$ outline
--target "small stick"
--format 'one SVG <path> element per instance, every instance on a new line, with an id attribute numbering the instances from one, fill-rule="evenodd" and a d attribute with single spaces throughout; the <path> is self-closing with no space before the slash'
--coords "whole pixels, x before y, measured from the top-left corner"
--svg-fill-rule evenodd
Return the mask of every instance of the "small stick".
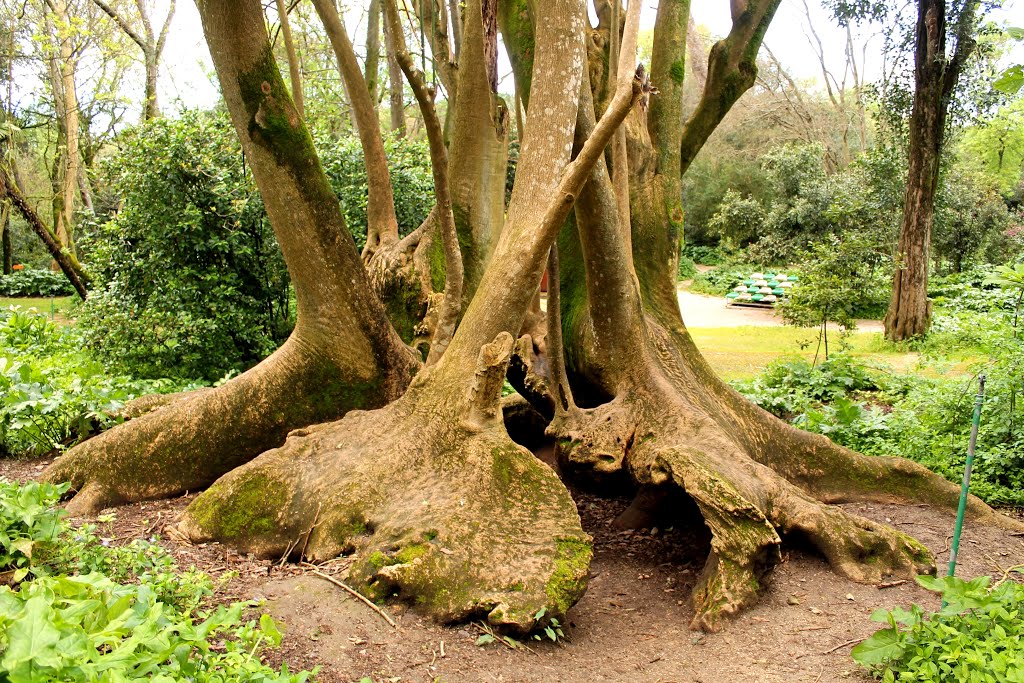
<path id="1" fill-rule="evenodd" d="M 861 637 L 844 642 L 832 648 L 821 653 L 819 653 L 823 655 L 830 654 L 842 648 L 847 646 L 857 644 L 867 639 L 865 637 Z"/>
<path id="2" fill-rule="evenodd" d="M 815 627 L 810 627 L 798 629 L 798 632 L 804 632 L 821 630 L 825 630 L 831 627 L 829 626 L 813 626 Z"/>
<path id="3" fill-rule="evenodd" d="M 882 583 L 877 585 L 876 588 L 880 590 L 885 589 L 896 587 L 907 583 L 907 580 L 898 580 L 889 582 Z"/>
<path id="4" fill-rule="evenodd" d="M 300 553 L 299 559 L 301 562 L 306 555 L 306 551 L 310 537 L 318 522 L 317 522 L 321 509 L 322 502 L 318 503 L 318 507 L 311 526 L 306 534 L 302 549 Z"/>
<path id="5" fill-rule="evenodd" d="M 380 608 L 358 592 L 341 581 L 316 569 L 315 566 L 308 563 L 302 563 L 308 566 L 314 567 L 311 571 L 315 574 L 348 592 L 361 601 L 381 616 L 388 624 L 397 629 L 397 624 Z"/>

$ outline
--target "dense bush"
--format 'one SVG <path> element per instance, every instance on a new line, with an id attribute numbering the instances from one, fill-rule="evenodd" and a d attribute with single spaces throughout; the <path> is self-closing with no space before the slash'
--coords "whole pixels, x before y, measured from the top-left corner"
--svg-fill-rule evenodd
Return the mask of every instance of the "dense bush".
<path id="1" fill-rule="evenodd" d="M 118 153 L 103 164 L 103 181 L 120 199 L 120 210 L 110 218 L 100 217 L 85 229 L 80 240 L 98 284 L 78 316 L 90 348 L 116 370 L 147 378 L 170 376 L 214 380 L 259 361 L 275 349 L 291 329 L 293 314 L 287 274 L 278 245 L 229 119 L 224 114 L 186 111 L 179 118 L 154 120 L 120 138 Z M 326 173 L 343 206 L 349 229 L 359 247 L 365 242 L 367 181 L 358 139 L 317 134 L 316 142 Z M 391 138 L 386 141 L 400 226 L 406 233 L 417 227 L 428 214 L 434 198 L 426 144 Z"/>
<path id="2" fill-rule="evenodd" d="M 943 606 L 938 612 L 928 613 L 916 604 L 909 609 L 878 610 L 871 619 L 888 624 L 852 650 L 854 661 L 867 668 L 885 683 L 908 681 L 920 683 L 944 683 L 948 681 L 987 683 L 1011 683 L 1024 680 L 1024 621 L 1020 618 L 1024 605 L 1024 585 L 1006 579 L 992 588 L 989 577 L 981 577 L 968 581 L 952 577 L 938 578 L 922 575 L 917 580 L 922 586 L 941 595 Z"/>
<path id="3" fill-rule="evenodd" d="M 290 312 L 287 275 L 276 241 L 239 149 L 234 131 L 226 116 L 185 111 L 178 119 L 156 119 L 122 137 L 118 154 L 104 163 L 103 170 L 121 200 L 121 210 L 107 221 L 97 220 L 79 242 L 87 252 L 97 285 L 78 315 L 90 348 L 115 369 L 141 377 L 204 377 L 213 380 L 240 366 L 258 360 L 273 350 L 288 330 Z"/>
<path id="4" fill-rule="evenodd" d="M 144 681 L 221 683 L 228 680 L 299 683 L 308 679 L 309 673 L 290 674 L 285 666 L 278 671 L 262 664 L 261 651 L 280 644 L 281 634 L 270 616 L 247 622 L 242 615 L 253 603 L 239 603 L 203 610 L 202 600 L 211 594 L 212 580 L 197 571 L 181 572 L 165 550 L 144 540 L 120 547 L 107 547 L 91 525 L 76 529 L 68 525 L 56 503 L 67 487 L 34 483 L 19 485 L 0 480 L 0 570 L 13 572 L 0 590 L 0 678 L 11 683 L 46 683 L 62 681 Z"/>
<path id="5" fill-rule="evenodd" d="M 145 394 L 170 392 L 186 388 L 182 383 L 168 380 L 139 380 L 108 374 L 102 365 L 81 350 L 82 341 L 74 329 L 57 325 L 36 314 L 14 310 L 0 312 L 0 455 L 44 453 L 87 437 L 117 422 L 119 412 L 126 402 Z"/>
<path id="6" fill-rule="evenodd" d="M 15 297 L 52 297 L 70 295 L 76 292 L 63 273 L 31 268 L 13 272 L 11 275 L 0 276 L 0 296 Z"/>

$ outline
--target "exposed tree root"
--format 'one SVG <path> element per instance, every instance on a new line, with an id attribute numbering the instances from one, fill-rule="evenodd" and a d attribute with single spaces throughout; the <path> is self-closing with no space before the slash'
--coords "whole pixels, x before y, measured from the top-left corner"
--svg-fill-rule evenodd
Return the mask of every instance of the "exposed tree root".
<path id="1" fill-rule="evenodd" d="M 398 595 L 443 622 L 486 617 L 490 623 L 522 633 L 535 627 L 542 606 L 549 617 L 562 615 L 584 592 L 591 554 L 590 540 L 581 528 L 576 506 L 554 471 L 509 439 L 501 419 L 500 390 L 512 347 L 512 337 L 505 332 L 482 349 L 473 385 L 437 392 L 438 382 L 418 379 L 402 398 L 378 411 L 353 411 L 339 421 L 293 432 L 283 446 L 224 476 L 190 505 L 178 529 L 192 541 L 219 540 L 266 557 L 300 556 L 314 562 L 353 552 L 358 556 L 350 579 L 367 594 L 380 598 Z"/>
<path id="2" fill-rule="evenodd" d="M 379 405 L 399 395 L 415 370 L 415 359 L 405 357 L 406 367 L 382 376 L 371 367 L 362 367 L 363 377 L 341 372 L 339 363 L 312 352 L 300 337 L 293 337 L 265 362 L 220 387 L 167 397 L 166 401 L 150 398 L 130 407 L 136 417 L 73 448 L 43 473 L 49 481 L 70 482 L 76 495 L 67 506 L 72 514 L 89 514 L 121 503 L 168 497 L 204 488 L 222 475 L 283 442 L 288 432 L 302 426 L 338 418 L 351 408 Z"/>
<path id="3" fill-rule="evenodd" d="M 558 455 L 564 471 L 603 482 L 639 484 L 641 493 L 621 521 L 625 524 L 641 523 L 650 516 L 644 505 L 655 506 L 664 500 L 667 487 L 679 486 L 696 503 L 712 535 L 711 553 L 694 594 L 693 629 L 718 630 L 726 618 L 756 601 L 765 575 L 779 561 L 782 538 L 800 538 L 818 549 L 836 571 L 855 582 L 878 583 L 888 576 L 907 579 L 918 573 L 935 571 L 934 558 L 922 544 L 894 529 L 860 517 L 828 504 L 843 499 L 925 501 L 948 507 L 955 506 L 957 486 L 915 464 L 896 458 L 872 458 L 856 454 L 825 439 L 796 430 L 730 393 L 717 394 L 710 384 L 698 382 L 671 347 L 651 344 L 645 354 L 641 349 L 610 402 L 589 410 L 572 409 L 556 417 L 548 432 L 558 439 Z M 978 499 L 971 500 L 973 515 L 1005 526 L 1016 524 L 995 513 Z M 651 337 L 660 332 L 652 324 Z"/>

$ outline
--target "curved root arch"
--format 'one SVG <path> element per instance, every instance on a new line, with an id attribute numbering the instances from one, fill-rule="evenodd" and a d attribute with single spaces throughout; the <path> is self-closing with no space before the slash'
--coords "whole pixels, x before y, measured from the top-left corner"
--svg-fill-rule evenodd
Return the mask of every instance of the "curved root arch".
<path id="1" fill-rule="evenodd" d="M 934 559 L 923 545 L 903 533 L 829 505 L 842 499 L 926 501 L 953 508 L 959 487 L 919 466 L 898 458 L 868 458 L 792 427 L 748 402 L 713 375 L 695 348 L 684 353 L 656 323 L 648 321 L 648 345 L 636 354 L 630 367 L 617 375 L 622 379 L 612 401 L 590 410 L 573 409 L 556 417 L 548 432 L 558 439 L 558 456 L 567 471 L 590 477 L 628 478 L 645 490 L 676 485 L 695 501 L 712 535 L 712 549 L 694 595 L 694 628 L 717 630 L 726 618 L 756 601 L 766 574 L 779 561 L 781 540 L 788 535 L 801 537 L 818 549 L 837 572 L 856 582 L 877 583 L 885 576 L 907 577 L 935 570 Z M 1016 524 L 974 498 L 970 508 L 976 516 L 1004 525 Z"/>

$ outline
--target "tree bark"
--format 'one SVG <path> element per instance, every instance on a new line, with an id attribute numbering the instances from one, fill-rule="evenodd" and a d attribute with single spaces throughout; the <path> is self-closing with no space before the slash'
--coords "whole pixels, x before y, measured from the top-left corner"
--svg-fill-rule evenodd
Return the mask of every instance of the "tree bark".
<path id="1" fill-rule="evenodd" d="M 402 73 L 395 56 L 395 42 L 386 20 L 383 25 L 388 67 L 389 85 L 389 99 L 390 129 L 399 138 L 407 136 L 404 106 L 404 89 Z"/>
<path id="2" fill-rule="evenodd" d="M 59 128 L 59 163 L 56 168 L 55 181 L 57 186 L 53 202 L 54 235 L 59 244 L 73 252 L 74 248 L 73 226 L 75 199 L 77 192 L 80 159 L 79 152 L 79 115 L 75 79 L 75 58 L 72 42 L 73 35 L 66 0 L 46 0 L 50 13 L 47 17 L 51 32 L 58 43 L 49 58 L 49 70 Z"/>
<path id="3" fill-rule="evenodd" d="M 973 36 L 977 1 L 967 0 L 957 21 L 955 53 L 947 59 L 946 2 L 942 0 L 919 0 L 915 40 L 915 93 L 909 128 L 909 166 L 903 218 L 897 252 L 897 264 L 890 303 L 884 320 L 885 337 L 893 341 L 901 341 L 926 334 L 931 324 L 931 303 L 927 297 L 928 272 L 935 199 L 938 188 L 941 155 L 949 103 L 965 63 L 975 47 Z"/>
<path id="4" fill-rule="evenodd" d="M 368 260 L 379 247 L 386 246 L 398 241 L 399 233 L 392 187 L 375 103 L 367 82 L 363 78 L 352 44 L 333 0 L 314 0 L 314 6 L 324 26 L 337 58 L 340 71 L 348 92 L 357 131 L 363 152 L 369 187 L 367 207 L 367 235 L 362 258 Z"/>

